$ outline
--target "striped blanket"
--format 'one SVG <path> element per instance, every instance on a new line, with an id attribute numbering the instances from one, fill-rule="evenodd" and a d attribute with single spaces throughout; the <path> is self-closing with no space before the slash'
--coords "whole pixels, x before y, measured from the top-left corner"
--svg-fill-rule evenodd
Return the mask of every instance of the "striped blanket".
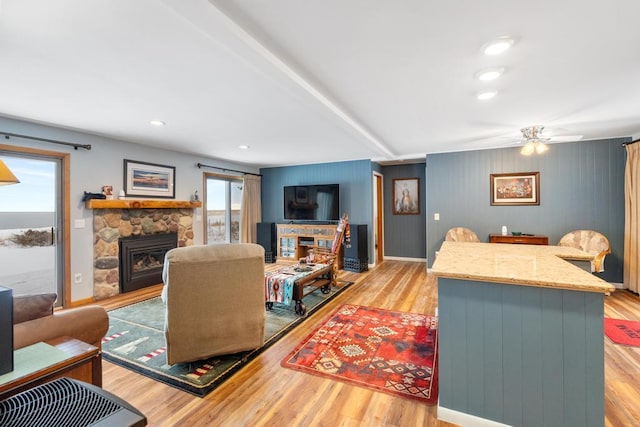
<path id="1" fill-rule="evenodd" d="M 301 272 L 295 271 L 295 266 L 283 267 L 273 271 L 265 271 L 265 301 L 282 303 L 289 306 L 292 302 L 294 285 L 297 280 L 325 267 L 325 264 L 316 264 L 312 270 Z"/>

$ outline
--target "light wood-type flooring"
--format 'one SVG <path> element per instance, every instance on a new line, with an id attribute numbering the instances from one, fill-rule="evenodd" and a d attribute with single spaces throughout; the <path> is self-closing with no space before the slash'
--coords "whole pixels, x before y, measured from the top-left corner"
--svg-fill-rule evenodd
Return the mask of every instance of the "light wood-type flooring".
<path id="1" fill-rule="evenodd" d="M 437 286 L 435 278 L 428 276 L 425 264 L 417 262 L 386 261 L 370 271 L 362 273 L 340 272 L 340 279 L 356 281 L 356 283 L 251 362 L 210 394 L 203 398 L 196 397 L 103 360 L 103 387 L 132 404 L 146 415 L 151 426 L 442 426 L 451 424 L 437 422 L 436 407 L 291 370 L 282 368 L 279 363 L 296 345 L 339 305 L 349 303 L 394 310 L 433 314 L 437 305 Z M 615 345 L 605 339 L 605 409 L 607 426 L 640 426 L 640 349 Z M 640 299 L 627 291 L 617 291 L 605 299 L 605 316 L 640 321 Z M 159 294 L 161 286 L 157 286 L 133 293 L 122 295 L 100 303 L 108 309 L 124 305 Z"/>

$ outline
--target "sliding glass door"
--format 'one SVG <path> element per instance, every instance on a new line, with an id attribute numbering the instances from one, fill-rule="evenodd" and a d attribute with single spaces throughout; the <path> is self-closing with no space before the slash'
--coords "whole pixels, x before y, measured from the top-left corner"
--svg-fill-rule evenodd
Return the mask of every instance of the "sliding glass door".
<path id="1" fill-rule="evenodd" d="M 11 152 L 0 150 L 0 158 L 21 182 L 17 184 L 0 186 L 0 285 L 12 288 L 14 295 L 47 292 L 58 293 L 57 305 L 63 305 L 64 280 L 62 229 L 62 159 L 29 153 Z"/>
<path id="2" fill-rule="evenodd" d="M 224 243 L 238 243 L 240 240 L 240 211 L 242 199 L 243 181 L 237 178 L 205 173 L 205 196 L 204 198 L 206 218 L 205 222 L 206 226 L 205 236 L 207 244 Z"/>

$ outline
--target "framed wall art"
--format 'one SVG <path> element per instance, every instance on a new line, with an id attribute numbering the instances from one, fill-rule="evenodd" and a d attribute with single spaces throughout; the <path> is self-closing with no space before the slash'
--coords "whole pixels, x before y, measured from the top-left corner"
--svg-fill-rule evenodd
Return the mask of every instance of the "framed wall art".
<path id="1" fill-rule="evenodd" d="M 124 159 L 124 188 L 126 196 L 138 196 L 158 198 L 175 198 L 175 167 Z"/>
<path id="2" fill-rule="evenodd" d="M 518 173 L 490 174 L 491 201 L 491 205 L 498 206 L 533 205 L 540 205 L 540 172 L 523 172 Z"/>
<path id="3" fill-rule="evenodd" d="M 420 215 L 420 203 L 419 178 L 404 178 L 402 179 L 393 179 L 393 214 L 400 215 Z"/>

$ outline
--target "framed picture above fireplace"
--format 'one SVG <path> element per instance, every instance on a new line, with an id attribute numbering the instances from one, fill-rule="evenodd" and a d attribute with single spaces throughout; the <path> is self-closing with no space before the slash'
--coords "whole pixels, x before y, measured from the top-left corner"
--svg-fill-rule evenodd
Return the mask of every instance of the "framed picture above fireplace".
<path id="1" fill-rule="evenodd" d="M 138 196 L 158 198 L 175 198 L 175 167 L 124 159 L 124 182 L 123 186 L 126 196 Z"/>

